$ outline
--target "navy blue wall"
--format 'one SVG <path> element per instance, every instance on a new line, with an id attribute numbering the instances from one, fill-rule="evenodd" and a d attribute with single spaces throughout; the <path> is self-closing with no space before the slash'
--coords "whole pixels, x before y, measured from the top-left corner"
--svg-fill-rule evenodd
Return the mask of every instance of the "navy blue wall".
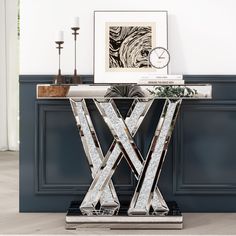
<path id="1" fill-rule="evenodd" d="M 236 211 L 236 76 L 185 76 L 185 81 L 199 83 L 211 83 L 213 87 L 213 100 L 184 101 L 180 112 L 161 175 L 159 186 L 166 200 L 176 200 L 183 212 L 225 212 Z M 77 200 L 81 201 L 91 181 L 90 172 L 69 103 L 65 100 L 36 100 L 36 84 L 41 83 L 51 83 L 53 76 L 23 75 L 20 78 L 20 212 L 53 212 L 66 211 L 71 200 Z M 136 182 L 126 162 L 122 161 L 113 179 L 120 199 L 124 207 L 128 204 L 134 190 Z M 161 102 L 155 102 L 152 107 L 148 117 L 144 121 L 136 137 L 138 145 L 143 154 L 147 152 L 153 129 L 158 117 L 152 114 L 157 114 L 160 109 Z M 110 144 L 112 137 L 92 102 L 87 102 L 93 118 L 104 153 Z M 129 106 L 128 101 L 117 104 L 124 114 Z M 92 82 L 92 76 L 82 76 L 83 81 L 87 83 Z"/>

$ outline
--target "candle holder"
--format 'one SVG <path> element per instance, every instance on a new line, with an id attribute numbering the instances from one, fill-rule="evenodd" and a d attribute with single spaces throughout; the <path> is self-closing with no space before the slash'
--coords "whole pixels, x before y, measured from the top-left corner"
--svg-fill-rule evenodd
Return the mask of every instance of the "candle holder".
<path id="1" fill-rule="evenodd" d="M 74 75 L 72 77 L 72 83 L 75 84 L 81 84 L 81 80 L 79 75 L 77 73 L 77 58 L 76 47 L 77 35 L 79 35 L 79 32 L 78 32 L 80 28 L 81 27 L 73 27 L 71 28 L 73 32 L 72 35 L 74 35 L 74 60 L 75 58 L 74 63 Z"/>
<path id="2" fill-rule="evenodd" d="M 63 49 L 62 45 L 64 44 L 64 41 L 55 41 L 55 42 L 57 46 L 56 48 L 58 49 L 58 54 L 59 58 L 58 65 L 59 69 L 58 67 L 58 76 L 57 74 L 54 78 L 54 84 L 61 84 L 65 83 L 65 79 L 64 76 L 61 75 L 61 50 Z"/>

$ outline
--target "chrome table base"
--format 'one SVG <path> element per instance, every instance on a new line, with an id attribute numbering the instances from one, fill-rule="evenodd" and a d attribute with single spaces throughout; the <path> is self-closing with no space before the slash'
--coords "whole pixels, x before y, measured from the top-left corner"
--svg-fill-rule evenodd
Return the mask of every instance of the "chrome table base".
<path id="1" fill-rule="evenodd" d="M 161 116 L 151 143 L 150 148 L 145 161 L 135 143 L 133 138 L 147 113 L 154 99 L 135 98 L 127 116 L 124 120 L 119 112 L 113 99 L 109 98 L 93 99 L 94 102 L 103 118 L 110 130 L 114 138 L 113 142 L 105 156 L 103 154 L 86 105 L 85 99 L 81 98 L 76 100 L 70 99 L 72 108 L 80 134 L 85 151 L 91 170 L 93 180 L 87 193 L 80 207 L 82 214 L 89 216 L 97 215 L 110 216 L 116 215 L 119 211 L 120 204 L 111 179 L 122 158 L 124 157 L 138 180 L 138 183 L 128 210 L 128 215 L 132 216 L 167 215 L 169 210 L 157 186 L 168 145 L 175 122 L 182 100 L 178 99 L 173 100 L 166 99 Z"/>
<path id="2" fill-rule="evenodd" d="M 113 229 L 111 230 L 120 229 L 118 230 L 125 229 L 131 229 L 135 230 L 140 229 L 183 229 L 183 218 L 180 212 L 176 203 L 174 202 L 168 202 L 168 208 L 170 209 L 167 215 L 163 217 L 164 216 L 147 216 L 143 217 L 137 216 L 128 217 L 126 212 L 119 211 L 119 214 L 111 217 L 106 215 L 102 216 L 86 216 L 82 215 L 79 209 L 80 203 L 75 201 L 72 201 L 66 217 L 66 229 L 69 230 L 83 229 L 90 228 L 88 229 L 94 228 Z"/>

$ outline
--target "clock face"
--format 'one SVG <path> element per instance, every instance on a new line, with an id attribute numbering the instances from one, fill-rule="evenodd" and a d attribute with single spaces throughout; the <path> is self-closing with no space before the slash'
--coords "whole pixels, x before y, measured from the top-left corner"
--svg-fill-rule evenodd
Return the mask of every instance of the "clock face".
<path id="1" fill-rule="evenodd" d="M 149 54 L 149 61 L 150 63 L 154 68 L 161 69 L 165 67 L 169 64 L 170 60 L 170 55 L 168 51 L 165 48 L 161 47 L 156 47 L 151 50 Z"/>

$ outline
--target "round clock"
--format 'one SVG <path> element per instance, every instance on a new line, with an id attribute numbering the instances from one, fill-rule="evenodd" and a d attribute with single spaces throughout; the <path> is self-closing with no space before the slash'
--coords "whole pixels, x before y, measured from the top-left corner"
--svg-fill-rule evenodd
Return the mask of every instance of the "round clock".
<path id="1" fill-rule="evenodd" d="M 170 55 L 167 49 L 166 49 L 162 47 L 156 47 L 152 49 L 149 54 L 149 62 L 153 68 L 161 69 L 165 67 L 169 64 L 170 60 Z"/>

